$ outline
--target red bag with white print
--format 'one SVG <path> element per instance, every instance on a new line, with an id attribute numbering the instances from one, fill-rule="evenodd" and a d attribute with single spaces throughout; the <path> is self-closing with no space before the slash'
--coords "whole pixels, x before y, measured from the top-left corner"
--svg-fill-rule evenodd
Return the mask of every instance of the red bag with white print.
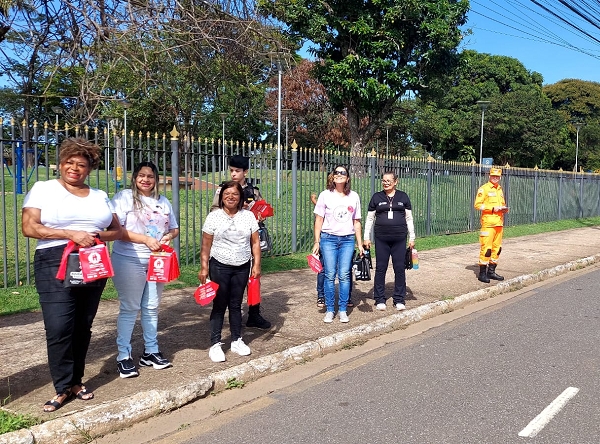
<path id="1" fill-rule="evenodd" d="M 176 254 L 173 248 L 164 244 L 161 247 L 160 251 L 154 252 L 151 253 L 148 264 L 147 281 L 165 283 L 170 282 L 178 278 L 180 274 L 180 271 Z"/>

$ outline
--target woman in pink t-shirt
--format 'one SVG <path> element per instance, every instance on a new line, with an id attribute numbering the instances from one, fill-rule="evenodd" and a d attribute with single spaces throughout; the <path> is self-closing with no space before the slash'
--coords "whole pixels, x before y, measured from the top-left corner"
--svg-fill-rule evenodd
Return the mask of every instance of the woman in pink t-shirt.
<path id="1" fill-rule="evenodd" d="M 315 216 L 315 225 L 314 230 L 315 242 L 312 253 L 318 254 L 320 250 L 325 273 L 325 294 L 326 314 L 323 321 L 331 324 L 335 315 L 335 278 L 339 280 L 339 290 L 338 313 L 340 322 L 349 322 L 346 310 L 349 298 L 351 262 L 354 251 L 355 241 L 362 256 L 363 252 L 361 237 L 361 210 L 360 199 L 357 193 L 351 190 L 351 182 L 348 169 L 344 166 L 337 166 L 333 171 L 333 181 L 329 183 L 327 189 L 320 193 L 314 210 Z"/>

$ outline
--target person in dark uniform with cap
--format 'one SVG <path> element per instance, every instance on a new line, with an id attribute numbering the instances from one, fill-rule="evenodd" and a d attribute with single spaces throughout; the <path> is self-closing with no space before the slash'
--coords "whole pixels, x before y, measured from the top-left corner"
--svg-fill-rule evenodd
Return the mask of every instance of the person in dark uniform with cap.
<path id="1" fill-rule="evenodd" d="M 244 203 L 243 209 L 248 209 L 252 203 L 263 199 L 258 187 L 254 186 L 246 177 L 249 169 L 249 157 L 238 155 L 233 155 L 229 161 L 229 171 L 231 179 L 242 186 Z M 260 315 L 260 303 L 258 304 L 249 306 L 248 315 L 246 326 L 262 329 L 271 329 L 271 323 Z M 221 187 L 218 187 L 215 194 L 211 208 L 211 211 L 219 208 L 218 204 L 218 200 Z M 258 220 L 261 222 L 262 218 Z"/>

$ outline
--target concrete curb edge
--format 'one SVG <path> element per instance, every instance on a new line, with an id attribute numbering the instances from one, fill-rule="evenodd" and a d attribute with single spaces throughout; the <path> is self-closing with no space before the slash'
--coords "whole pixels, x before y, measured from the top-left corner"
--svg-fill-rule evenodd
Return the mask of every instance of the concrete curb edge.
<path id="1" fill-rule="evenodd" d="M 292 347 L 277 353 L 257 358 L 245 363 L 200 378 L 178 388 L 175 392 L 167 390 L 151 390 L 139 393 L 133 396 L 104 403 L 60 417 L 26 429 L 0 435 L 0 444 L 16 444 L 77 443 L 87 436 L 98 436 L 110 433 L 116 430 L 114 421 L 118 421 L 118 429 L 125 428 L 154 416 L 176 409 L 205 396 L 210 390 L 219 391 L 226 389 L 229 380 L 233 378 L 247 383 L 267 374 L 277 373 L 299 363 L 321 356 L 360 339 L 367 339 L 442 314 L 462 308 L 470 304 L 523 288 L 572 271 L 584 268 L 600 261 L 600 254 L 573 261 L 534 273 L 517 277 L 486 288 L 445 300 L 437 301 L 379 319 L 370 323 L 361 325 Z"/>

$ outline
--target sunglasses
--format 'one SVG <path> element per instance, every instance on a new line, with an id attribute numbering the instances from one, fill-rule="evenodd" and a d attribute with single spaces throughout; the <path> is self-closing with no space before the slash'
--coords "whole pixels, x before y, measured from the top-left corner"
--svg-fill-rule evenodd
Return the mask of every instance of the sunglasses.
<path id="1" fill-rule="evenodd" d="M 349 174 L 345 171 L 341 170 L 335 170 L 333 174 L 335 175 L 346 176 Z"/>

